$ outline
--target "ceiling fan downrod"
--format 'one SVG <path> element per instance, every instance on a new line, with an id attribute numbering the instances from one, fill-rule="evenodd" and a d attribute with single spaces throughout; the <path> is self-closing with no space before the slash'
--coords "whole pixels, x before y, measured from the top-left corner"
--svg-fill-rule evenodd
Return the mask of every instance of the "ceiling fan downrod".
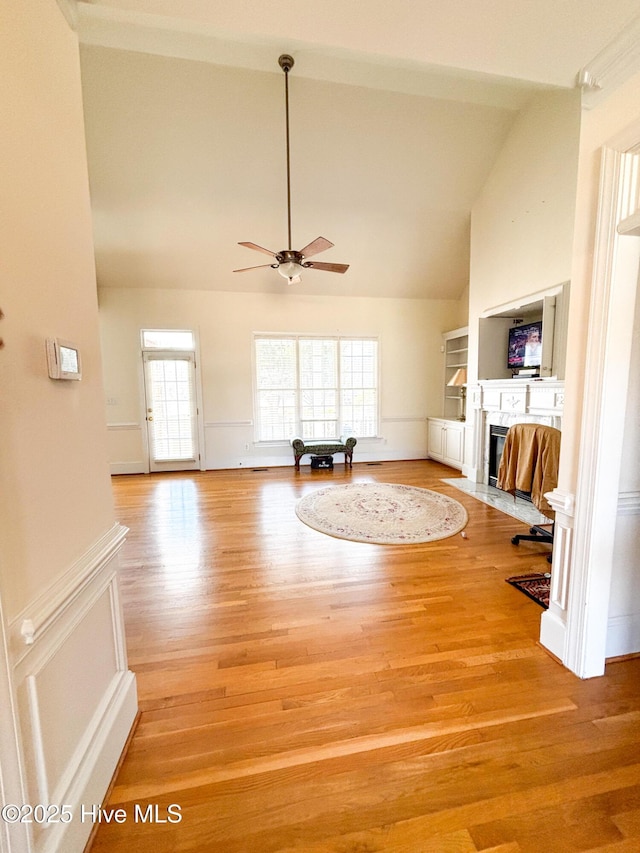
<path id="1" fill-rule="evenodd" d="M 292 246 L 291 211 L 290 148 L 289 98 L 288 85 L 288 74 L 294 64 L 294 60 L 289 54 L 282 54 L 277 61 L 285 76 L 286 156 L 287 198 L 288 248 L 277 252 L 272 251 L 252 242 L 240 242 L 239 245 L 243 246 L 270 256 L 273 260 L 268 264 L 234 270 L 234 272 L 244 272 L 267 266 L 277 270 L 290 284 L 297 283 L 301 280 L 301 271 L 312 268 L 318 270 L 336 273 L 344 273 L 349 268 L 348 264 L 312 261 L 308 259 L 333 247 L 334 244 L 323 237 L 318 237 L 300 250 L 294 250 Z"/>
<path id="2" fill-rule="evenodd" d="M 288 74 L 294 64 L 294 60 L 290 55 L 284 54 L 279 57 L 278 62 L 285 75 L 285 118 L 286 140 L 286 165 L 287 187 L 287 206 L 288 228 L 288 250 L 292 251 L 291 207 L 291 192 L 290 169 L 290 142 L 289 119 L 289 99 Z"/>

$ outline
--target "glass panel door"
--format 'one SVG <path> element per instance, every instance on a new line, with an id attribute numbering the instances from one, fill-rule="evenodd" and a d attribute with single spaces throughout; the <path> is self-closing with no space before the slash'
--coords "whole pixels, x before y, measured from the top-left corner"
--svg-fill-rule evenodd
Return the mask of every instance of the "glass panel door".
<path id="1" fill-rule="evenodd" d="M 149 468 L 151 472 L 199 469 L 200 465 L 199 456 L 196 401 L 195 396 L 195 358 L 193 352 L 144 352 L 146 413 L 149 455 Z"/>

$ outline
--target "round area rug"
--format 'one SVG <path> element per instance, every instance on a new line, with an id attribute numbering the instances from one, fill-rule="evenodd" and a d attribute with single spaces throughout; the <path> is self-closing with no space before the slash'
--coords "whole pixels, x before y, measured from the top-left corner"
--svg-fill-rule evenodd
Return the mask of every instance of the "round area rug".
<path id="1" fill-rule="evenodd" d="M 299 500 L 295 511 L 301 521 L 318 531 L 338 538 L 378 544 L 395 544 L 422 543 L 453 536 L 467 524 L 467 513 L 464 507 L 454 499 L 430 490 L 403 485 L 382 483 L 365 483 L 328 487 L 312 492 Z"/>

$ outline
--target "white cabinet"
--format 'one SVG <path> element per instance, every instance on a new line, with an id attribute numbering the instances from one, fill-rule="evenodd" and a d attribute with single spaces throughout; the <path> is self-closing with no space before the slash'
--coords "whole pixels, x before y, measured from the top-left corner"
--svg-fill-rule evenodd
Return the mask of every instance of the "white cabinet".
<path id="1" fill-rule="evenodd" d="M 427 418 L 428 436 L 428 457 L 455 468 L 462 469 L 464 461 L 464 432 L 465 426 L 463 422 L 436 418 Z"/>

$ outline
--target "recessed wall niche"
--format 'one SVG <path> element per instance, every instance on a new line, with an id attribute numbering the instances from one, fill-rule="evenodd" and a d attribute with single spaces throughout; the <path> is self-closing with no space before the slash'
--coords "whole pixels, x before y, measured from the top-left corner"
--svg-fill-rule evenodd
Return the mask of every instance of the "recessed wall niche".
<path id="1" fill-rule="evenodd" d="M 569 295 L 570 284 L 566 282 L 553 288 L 524 297 L 516 301 L 488 310 L 482 314 L 479 320 L 478 355 L 478 381 L 511 378 L 511 372 L 507 365 L 508 334 L 515 321 L 526 323 L 541 321 L 543 325 L 541 377 L 551 377 L 564 380 L 565 374 Z"/>

